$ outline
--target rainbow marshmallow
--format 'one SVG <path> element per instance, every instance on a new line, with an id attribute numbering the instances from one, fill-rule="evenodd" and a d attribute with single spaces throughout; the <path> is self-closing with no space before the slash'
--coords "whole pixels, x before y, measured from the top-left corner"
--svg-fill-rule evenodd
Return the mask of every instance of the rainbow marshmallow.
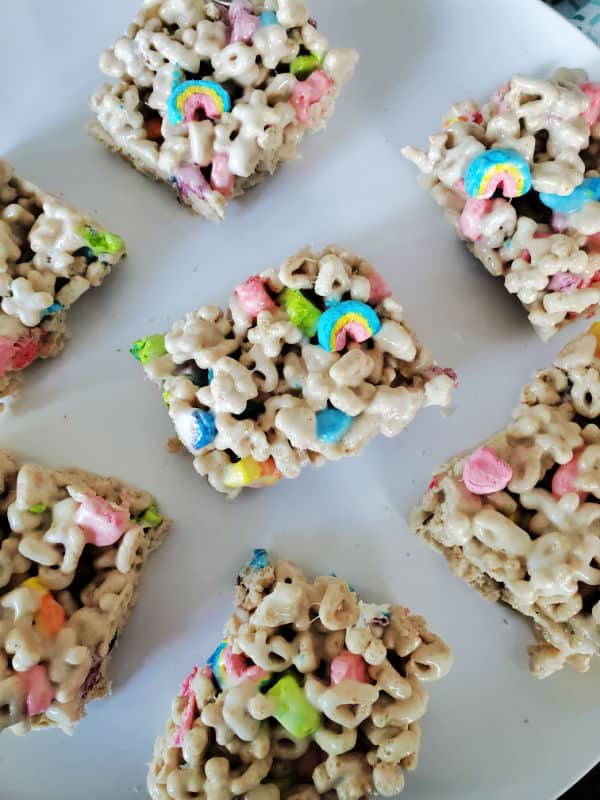
<path id="1" fill-rule="evenodd" d="M 234 489 L 246 487 L 259 488 L 273 485 L 279 481 L 282 476 L 281 472 L 277 469 L 274 459 L 270 456 L 266 461 L 260 462 L 256 461 L 252 455 L 248 455 L 236 462 L 228 464 L 225 468 L 223 475 L 223 481 L 226 488 L 230 489 Z"/>
<path id="2" fill-rule="evenodd" d="M 232 106 L 230 97 L 226 90 L 219 84 L 213 81 L 205 80 L 198 80 L 182 81 L 183 74 L 178 69 L 174 75 L 173 85 L 167 108 L 169 122 L 175 126 L 185 122 L 195 121 L 198 110 L 202 110 L 209 119 L 218 119 L 225 113 L 230 111 Z"/>
<path id="3" fill-rule="evenodd" d="M 261 668 L 248 662 L 246 656 L 242 654 L 234 654 L 227 640 L 223 640 L 210 657 L 207 662 L 219 687 L 223 690 L 230 688 L 248 680 L 259 684 L 259 688 L 263 689 L 267 687 L 271 680 L 271 675 Z"/>
<path id="4" fill-rule="evenodd" d="M 467 169 L 464 180 L 465 190 L 469 196 L 481 199 L 492 198 L 497 189 L 501 186 L 503 195 L 507 198 L 519 197 L 529 192 L 532 187 L 531 171 L 528 163 L 520 154 L 513 150 L 499 148 L 483 152 L 470 163 Z"/>
<path id="5" fill-rule="evenodd" d="M 325 311 L 319 318 L 317 332 L 319 344 L 326 350 L 332 352 L 341 351 L 346 345 L 347 337 L 356 342 L 363 342 L 376 335 L 381 330 L 381 322 L 372 307 L 363 302 L 354 300 L 349 300 L 337 303 Z"/>
<path id="6" fill-rule="evenodd" d="M 227 671 L 224 662 L 224 652 L 228 647 L 228 643 L 224 639 L 217 647 L 208 659 L 207 664 L 211 671 L 215 680 L 220 688 L 224 688 L 228 683 Z"/>

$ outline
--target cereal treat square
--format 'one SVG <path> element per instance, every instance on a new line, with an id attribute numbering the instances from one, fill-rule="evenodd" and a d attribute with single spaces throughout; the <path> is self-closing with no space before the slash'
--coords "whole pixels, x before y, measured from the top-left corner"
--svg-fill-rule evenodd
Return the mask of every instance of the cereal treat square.
<path id="1" fill-rule="evenodd" d="M 594 323 L 590 332 L 575 339 L 561 351 L 550 368 L 537 372 L 524 389 L 510 425 L 472 453 L 456 457 L 435 475 L 426 493 L 421 507 L 412 513 L 412 523 L 418 534 L 446 556 L 453 571 L 491 600 L 500 600 L 533 620 L 538 643 L 530 648 L 530 670 L 541 679 L 568 664 L 579 671 L 587 671 L 592 656 L 600 654 L 600 426 L 600 323 Z"/>
<path id="2" fill-rule="evenodd" d="M 20 383 L 20 371 L 37 359 L 57 356 L 64 346 L 66 336 L 65 311 L 91 287 L 97 287 L 125 254 L 125 245 L 120 237 L 102 230 L 88 217 L 72 209 L 59 198 L 44 192 L 30 182 L 17 177 L 8 163 L 0 159 L 0 398 L 14 394 Z"/>
<path id="3" fill-rule="evenodd" d="M 296 564 L 288 561 L 271 562 L 267 551 L 259 549 L 238 577 L 234 613 L 225 628 L 224 638 L 204 667 L 194 666 L 174 702 L 165 734 L 157 739 L 146 785 L 152 800 L 244 798 L 248 800 L 316 800 L 320 798 L 358 800 L 375 795 L 394 797 L 405 787 L 404 771 L 416 769 L 421 735 L 419 721 L 428 707 L 425 683 L 443 678 L 452 666 L 452 653 L 443 641 L 428 630 L 425 620 L 399 605 L 372 605 L 361 600 L 345 581 L 332 575 L 309 581 Z"/>
<path id="4" fill-rule="evenodd" d="M 467 246 L 493 276 L 503 276 L 507 291 L 517 296 L 528 313 L 529 320 L 543 341 L 579 316 L 594 316 L 600 295 L 600 84 L 589 83 L 585 71 L 560 69 L 548 81 L 517 75 L 495 92 L 490 102 L 480 108 L 473 100 L 453 104 L 444 121 L 444 132 L 431 135 L 428 153 L 407 146 L 402 153 L 422 171 L 421 182 L 429 190 Z"/>
<path id="5" fill-rule="evenodd" d="M 113 478 L 102 477 L 76 469 L 54 470 L 28 463 L 19 464 L 9 452 L 0 450 L 0 727 L 19 734 L 54 725 L 69 734 L 84 715 L 87 703 L 110 692 L 107 670 L 110 656 L 135 602 L 141 572 L 147 558 L 167 533 L 170 523 L 163 519 L 152 496 Z"/>
<path id="6" fill-rule="evenodd" d="M 341 48 L 331 49 L 301 0 L 235 0 L 215 3 L 208 0 L 146 0 L 127 33 L 99 58 L 102 71 L 117 82 L 104 85 L 90 101 L 96 118 L 89 127 L 92 135 L 148 176 L 172 186 L 181 202 L 206 219 L 222 219 L 229 199 L 241 194 L 274 172 L 279 164 L 298 157 L 297 148 L 305 132 L 322 129 L 343 84 L 351 78 L 358 56 L 355 51 Z"/>
<path id="7" fill-rule="evenodd" d="M 162 387 L 163 396 L 180 442 L 194 457 L 194 468 L 219 491 L 235 496 L 244 486 L 270 486 L 282 477 L 296 478 L 305 465 L 357 454 L 378 432 L 389 437 L 399 434 L 422 406 L 447 405 L 457 376 L 452 370 L 439 368 L 403 320 L 403 309 L 372 265 L 334 245 L 315 255 L 306 248 L 278 267 L 253 276 L 236 288 L 226 310 L 205 305 L 174 325 L 167 335 L 156 334 L 135 342 L 130 352 L 143 364 L 147 377 Z"/>

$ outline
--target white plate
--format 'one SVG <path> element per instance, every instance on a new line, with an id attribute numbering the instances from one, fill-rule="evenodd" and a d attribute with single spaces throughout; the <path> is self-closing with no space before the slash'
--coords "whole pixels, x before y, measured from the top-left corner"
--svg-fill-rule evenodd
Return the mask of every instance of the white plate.
<path id="1" fill-rule="evenodd" d="M 378 0 L 313 0 L 311 9 L 333 42 L 358 47 L 363 59 L 327 131 L 305 141 L 303 162 L 288 167 L 233 207 L 223 226 L 201 221 L 179 208 L 170 193 L 140 176 L 84 135 L 87 97 L 103 79 L 95 66 L 98 53 L 122 32 L 137 6 L 136 0 L 22 0 L 3 9 L 3 108 L 0 147 L 21 173 L 94 213 L 128 241 L 130 256 L 101 289 L 86 296 L 69 315 L 73 339 L 60 359 L 30 368 L 18 416 L 0 422 L 1 444 L 50 464 L 71 464 L 120 476 L 154 491 L 175 523 L 172 537 L 153 559 L 145 575 L 141 600 L 112 662 L 113 697 L 93 705 L 72 740 L 55 731 L 19 739 L 3 734 L 0 745 L 0 797 L 4 800 L 132 800 L 144 793 L 145 766 L 183 676 L 212 650 L 229 610 L 233 578 L 253 546 L 264 545 L 315 573 L 337 572 L 370 597 L 396 600 L 423 614 L 453 647 L 457 661 L 450 677 L 432 687 L 419 770 L 407 778 L 407 800 L 546 800 L 556 796 L 600 757 L 600 664 L 583 676 L 569 670 L 540 683 L 527 674 L 528 625 L 505 609 L 487 603 L 452 576 L 442 559 L 410 534 L 404 519 L 441 461 L 503 426 L 529 373 L 547 363 L 578 326 L 544 346 L 536 338 L 517 302 L 466 253 L 399 153 L 406 142 L 423 146 L 453 99 L 485 97 L 514 72 L 545 74 L 561 64 L 583 66 L 600 77 L 600 51 L 556 14 L 534 0 Z M 420 337 L 433 347 L 439 361 L 459 370 L 461 382 L 452 416 L 426 409 L 399 439 L 375 441 L 361 457 L 307 471 L 301 478 L 227 502 L 194 473 L 188 458 L 166 454 L 162 442 L 173 433 L 159 394 L 126 351 L 134 339 L 165 328 L 197 304 L 224 302 L 241 279 L 281 260 L 308 242 L 320 246 L 334 240 L 372 260 L 390 279 Z"/>

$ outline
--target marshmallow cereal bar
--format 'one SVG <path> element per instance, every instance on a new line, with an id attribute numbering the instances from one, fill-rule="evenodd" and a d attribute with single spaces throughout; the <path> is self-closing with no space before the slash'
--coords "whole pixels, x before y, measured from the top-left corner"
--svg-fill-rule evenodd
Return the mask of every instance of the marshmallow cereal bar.
<path id="1" fill-rule="evenodd" d="M 418 534 L 445 555 L 453 571 L 491 600 L 500 600 L 532 619 L 538 644 L 530 647 L 530 669 L 540 679 L 568 664 L 581 672 L 588 669 L 592 656 L 600 653 L 600 428 L 597 423 L 600 412 L 600 323 L 595 323 L 590 331 L 568 344 L 549 368 L 537 372 L 522 393 L 511 424 L 475 451 L 455 458 L 434 476 L 419 509 L 412 513 L 412 523 Z"/>
<path id="2" fill-rule="evenodd" d="M 580 315 L 593 316 L 600 298 L 600 84 L 589 82 L 585 71 L 560 69 L 548 80 L 517 75 L 498 89 L 489 102 L 481 107 L 471 100 L 452 105 L 444 121 L 444 132 L 431 135 L 428 153 L 407 146 L 402 153 L 422 171 L 421 182 L 429 190 L 467 246 L 493 276 L 503 276 L 506 289 L 520 299 L 536 332 L 545 341 Z"/>
<path id="3" fill-rule="evenodd" d="M 404 788 L 404 772 L 416 768 L 421 734 L 419 722 L 427 707 L 426 683 L 442 678 L 451 669 L 452 653 L 440 638 L 429 631 L 425 620 L 399 605 L 375 605 L 363 602 L 344 580 L 334 577 L 318 577 L 312 582 L 290 561 L 271 562 L 266 550 L 255 550 L 253 560 L 239 573 L 234 613 L 226 626 L 224 638 L 204 667 L 193 667 L 173 705 L 165 734 L 157 739 L 146 785 L 152 800 L 182 800 L 186 798 L 266 800 L 360 800 L 374 795 L 394 797 Z"/>
<path id="4" fill-rule="evenodd" d="M 29 463 L 19 464 L 9 452 L 0 450 L 0 730 L 7 728 L 19 734 L 53 725 L 70 734 L 90 701 L 110 692 L 107 669 L 110 656 L 136 598 L 140 574 L 149 553 L 159 545 L 169 527 L 149 494 L 112 478 L 104 478 L 77 469 L 51 470 Z"/>
<path id="5" fill-rule="evenodd" d="M 223 219 L 227 202 L 272 174 L 280 163 L 296 158 L 298 145 L 305 132 L 320 130 L 333 110 L 335 97 L 352 75 L 358 56 L 352 49 L 331 49 L 301 0 L 145 0 L 132 25 L 100 59 L 101 70 L 116 82 L 104 85 L 91 99 L 95 119 L 89 128 L 93 136 L 131 162 L 136 169 L 157 180 L 171 185 L 182 202 L 204 218 Z"/>
<path id="6" fill-rule="evenodd" d="M 268 486 L 282 477 L 296 478 L 305 465 L 357 454 L 378 432 L 389 437 L 399 434 L 422 406 L 447 405 L 457 376 L 451 370 L 439 368 L 403 320 L 403 310 L 380 275 L 367 262 L 333 245 L 316 255 L 306 248 L 280 266 L 251 277 L 235 289 L 227 310 L 205 305 L 175 324 L 165 336 L 157 334 L 135 342 L 130 352 L 143 364 L 147 376 L 160 386 L 179 440 L 194 457 L 194 467 L 216 490 L 235 496 L 245 486 Z"/>
<path id="7" fill-rule="evenodd" d="M 120 237 L 102 230 L 89 218 L 66 205 L 62 200 L 17 177 L 8 163 L 0 160 L 0 398 L 13 395 L 20 385 L 21 371 L 38 358 L 55 357 L 62 349 L 66 339 L 65 311 L 90 288 L 99 286 L 111 269 L 125 255 L 125 245 Z"/>

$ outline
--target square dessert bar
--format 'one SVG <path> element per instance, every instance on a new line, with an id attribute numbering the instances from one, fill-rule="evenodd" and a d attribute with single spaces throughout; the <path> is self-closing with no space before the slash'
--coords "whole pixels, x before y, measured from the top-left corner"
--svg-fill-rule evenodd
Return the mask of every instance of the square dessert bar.
<path id="1" fill-rule="evenodd" d="M 159 334 L 135 342 L 130 352 L 143 364 L 147 376 L 163 388 L 163 396 L 179 440 L 194 457 L 194 466 L 217 490 L 235 496 L 245 486 L 269 486 L 282 477 L 296 478 L 305 465 L 357 454 L 375 435 L 396 436 L 423 406 L 448 404 L 456 377 L 452 370 L 441 370 L 404 321 L 402 308 L 374 268 L 367 262 L 333 245 L 316 255 L 306 248 L 280 266 L 251 277 L 236 289 L 226 310 L 208 305 L 190 313 L 164 336 Z"/>
<path id="2" fill-rule="evenodd" d="M 419 721 L 428 707 L 425 683 L 443 678 L 452 666 L 452 653 L 440 638 L 429 631 L 425 620 L 399 605 L 375 605 L 363 602 L 344 580 L 331 576 L 310 581 L 292 561 L 271 562 L 266 550 L 255 550 L 253 559 L 239 574 L 234 613 L 225 627 L 225 637 L 203 668 L 195 665 L 174 702 L 165 734 L 157 739 L 146 785 L 152 800 L 243 798 L 250 800 L 315 800 L 322 797 L 357 800 L 375 795 L 394 797 L 405 787 L 404 771 L 416 769 L 421 735 Z"/>
<path id="3" fill-rule="evenodd" d="M 160 543 L 169 527 L 149 494 L 112 478 L 101 477 L 77 469 L 51 470 L 29 463 L 19 465 L 9 452 L 0 450 L 0 730 L 7 728 L 18 734 L 53 725 L 70 734 L 84 713 L 87 703 L 110 692 L 107 670 L 109 658 L 135 601 L 141 571 L 148 556 Z"/>
<path id="4" fill-rule="evenodd" d="M 431 135 L 428 153 L 407 146 L 402 153 L 420 168 L 422 184 L 429 190 L 467 246 L 493 276 L 503 276 L 506 289 L 520 299 L 536 332 L 545 341 L 580 315 L 593 316 L 600 298 L 600 84 L 588 82 L 585 71 L 560 69 L 548 81 L 517 75 L 497 90 L 489 102 L 481 107 L 471 100 L 452 105 L 444 121 L 444 132 Z"/>
<path id="5" fill-rule="evenodd" d="M 228 200 L 239 195 L 274 172 L 279 164 L 298 157 L 297 148 L 305 132 L 322 129 L 343 84 L 351 78 L 358 55 L 352 49 L 331 49 L 301 0 L 234 0 L 220 3 L 207 0 L 146 0 L 132 25 L 100 59 L 101 70 L 117 82 L 104 85 L 91 99 L 95 118 L 89 128 L 93 136 L 132 163 L 137 170 L 173 187 L 181 201 L 199 215 L 212 219 L 223 218 Z"/>
<path id="6" fill-rule="evenodd" d="M 66 336 L 65 311 L 90 288 L 99 286 L 111 269 L 125 254 L 125 245 L 120 237 L 102 230 L 88 217 L 72 209 L 60 199 L 41 190 L 31 183 L 17 177 L 8 163 L 0 159 L 0 398 L 14 394 L 20 383 L 20 371 L 37 359 L 57 356 L 64 346 Z"/>
<path id="7" fill-rule="evenodd" d="M 587 671 L 592 656 L 600 653 L 600 428 L 597 423 L 600 412 L 600 323 L 595 323 L 588 334 L 580 336 L 564 348 L 550 368 L 537 372 L 521 393 L 521 400 L 508 427 L 491 438 L 486 445 L 443 466 L 430 483 L 421 507 L 412 513 L 412 522 L 418 534 L 446 556 L 453 571 L 491 600 L 500 600 L 532 619 L 538 644 L 530 647 L 530 668 L 537 677 L 544 677 L 568 664 L 580 671 Z"/>

